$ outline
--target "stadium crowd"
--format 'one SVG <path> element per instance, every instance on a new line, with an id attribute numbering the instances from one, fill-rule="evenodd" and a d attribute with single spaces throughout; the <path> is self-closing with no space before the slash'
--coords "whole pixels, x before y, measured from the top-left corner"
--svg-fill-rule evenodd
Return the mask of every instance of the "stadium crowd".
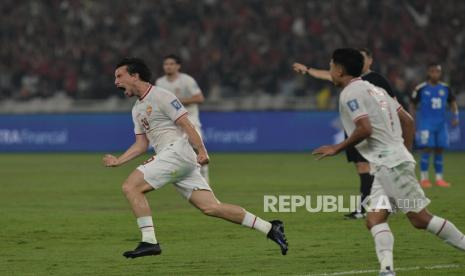
<path id="1" fill-rule="evenodd" d="M 328 83 L 296 75 L 291 69 L 291 63 L 297 61 L 316 67 L 327 68 L 332 48 L 344 46 L 372 48 L 375 60 L 374 69 L 387 76 L 401 95 L 407 95 L 417 83 L 425 79 L 425 65 L 431 61 L 440 61 L 444 64 L 445 78 L 456 93 L 465 93 L 465 16 L 465 1 L 451 0 L 445 6 L 439 1 L 418 0 L 412 1 L 383 0 L 311 1 L 213 0 L 103 1 L 53 0 L 49 1 L 29 0 L 22 1 L 4 0 L 0 6 L 0 99 L 12 98 L 22 100 L 38 97 L 47 97 L 59 93 L 78 99 L 106 98 L 117 93 L 113 84 L 114 66 L 121 57 L 132 55 L 146 59 L 158 77 L 162 73 L 161 62 L 164 54 L 177 53 L 184 59 L 183 70 L 196 78 L 207 97 L 238 97 L 263 94 L 293 96 L 306 96 L 325 92 L 335 96 L 335 90 Z"/>

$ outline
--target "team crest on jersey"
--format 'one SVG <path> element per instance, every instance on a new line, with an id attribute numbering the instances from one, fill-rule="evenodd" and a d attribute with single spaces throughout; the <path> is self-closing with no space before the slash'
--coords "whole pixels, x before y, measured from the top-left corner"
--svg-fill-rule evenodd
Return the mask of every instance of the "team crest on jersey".
<path id="1" fill-rule="evenodd" d="M 445 92 L 442 88 L 440 91 L 439 89 L 439 94 L 440 96 L 444 96 L 445 94 Z"/>
<path id="2" fill-rule="evenodd" d="M 357 100 L 355 99 L 348 101 L 347 104 L 349 108 L 351 111 L 352 112 L 353 112 L 359 108 L 359 105 Z"/>
<path id="3" fill-rule="evenodd" d="M 425 95 L 430 96 L 431 95 L 430 91 L 426 90 L 424 91 Z"/>
<path id="4" fill-rule="evenodd" d="M 148 105 L 146 109 L 146 112 L 149 117 L 150 115 L 151 114 L 153 110 L 152 106 Z"/>
<path id="5" fill-rule="evenodd" d="M 172 101 L 171 104 L 176 110 L 180 110 L 182 107 L 181 103 L 176 99 Z"/>

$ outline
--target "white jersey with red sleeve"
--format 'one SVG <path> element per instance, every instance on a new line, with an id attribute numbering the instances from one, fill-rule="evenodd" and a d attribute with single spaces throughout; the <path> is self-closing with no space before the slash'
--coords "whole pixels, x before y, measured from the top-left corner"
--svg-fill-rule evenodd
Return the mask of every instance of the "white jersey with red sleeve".
<path id="1" fill-rule="evenodd" d="M 148 90 L 135 103 L 132 110 L 132 116 L 134 124 L 134 130 L 136 135 L 143 134 L 145 133 L 150 143 L 153 147 L 156 153 L 160 152 L 168 145 L 175 142 L 180 139 L 187 139 L 187 137 L 183 131 L 175 124 L 176 120 L 187 113 L 187 111 L 174 94 L 162 88 L 154 86 L 150 86 Z"/>
<path id="2" fill-rule="evenodd" d="M 176 79 L 172 80 L 168 80 L 167 76 L 164 76 L 156 80 L 156 85 L 161 87 L 175 94 L 180 99 L 184 98 L 188 98 L 202 93 L 197 83 L 194 78 L 187 74 L 183 73 L 179 73 Z M 201 126 L 199 115 L 199 109 L 198 104 L 190 104 L 185 107 L 189 114 L 189 118 L 195 127 L 200 128 Z"/>
<path id="3" fill-rule="evenodd" d="M 340 95 L 339 102 L 339 108 L 341 120 L 346 133 L 350 136 L 356 127 L 355 122 L 362 118 L 369 118 L 372 128 L 372 135 L 355 146 L 357 149 L 371 164 L 386 166 L 390 168 L 394 167 L 406 161 L 415 162 L 413 157 L 403 143 L 401 124 L 397 113 L 401 108 L 400 104 L 386 93 L 383 89 L 377 87 L 366 81 L 356 78 L 351 81 L 343 90 Z"/>

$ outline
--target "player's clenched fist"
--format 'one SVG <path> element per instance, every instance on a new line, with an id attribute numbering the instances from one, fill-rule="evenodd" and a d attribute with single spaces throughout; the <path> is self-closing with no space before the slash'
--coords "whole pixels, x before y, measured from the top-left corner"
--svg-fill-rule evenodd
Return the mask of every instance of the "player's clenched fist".
<path id="1" fill-rule="evenodd" d="M 197 162 L 201 165 L 205 165 L 209 163 L 209 157 L 207 153 L 200 152 L 197 156 Z"/>
<path id="2" fill-rule="evenodd" d="M 107 167 L 115 167 L 119 165 L 118 158 L 112 155 L 108 154 L 103 157 L 103 164 Z"/>

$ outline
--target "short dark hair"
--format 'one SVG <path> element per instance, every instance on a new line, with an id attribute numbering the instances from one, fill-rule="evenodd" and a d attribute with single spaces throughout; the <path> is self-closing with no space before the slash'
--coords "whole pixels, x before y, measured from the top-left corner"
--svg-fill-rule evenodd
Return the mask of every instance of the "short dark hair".
<path id="1" fill-rule="evenodd" d="M 434 67 L 438 66 L 441 67 L 441 64 L 437 62 L 430 62 L 429 64 L 428 62 L 427 68 Z"/>
<path id="2" fill-rule="evenodd" d="M 368 48 L 362 47 L 357 49 L 359 50 L 358 51 L 365 53 L 366 55 L 367 56 L 371 58 L 372 57 L 372 53 Z"/>
<path id="3" fill-rule="evenodd" d="M 121 60 L 116 66 L 116 68 L 118 68 L 122 66 L 127 66 L 127 70 L 130 75 L 137 73 L 142 81 L 149 82 L 150 82 L 152 76 L 152 72 L 151 71 L 143 60 L 139 58 L 131 57 L 126 57 Z"/>
<path id="4" fill-rule="evenodd" d="M 341 48 L 335 50 L 332 55 L 332 60 L 334 64 L 341 65 L 344 69 L 346 74 L 350 75 L 354 77 L 358 77 L 361 75 L 364 63 L 364 59 L 362 54 L 357 49 L 349 48 Z"/>
<path id="5" fill-rule="evenodd" d="M 182 63 L 182 62 L 181 58 L 177 55 L 173 54 L 169 54 L 165 56 L 164 56 L 163 60 L 165 61 L 167 59 L 172 59 L 179 65 L 183 64 Z"/>

